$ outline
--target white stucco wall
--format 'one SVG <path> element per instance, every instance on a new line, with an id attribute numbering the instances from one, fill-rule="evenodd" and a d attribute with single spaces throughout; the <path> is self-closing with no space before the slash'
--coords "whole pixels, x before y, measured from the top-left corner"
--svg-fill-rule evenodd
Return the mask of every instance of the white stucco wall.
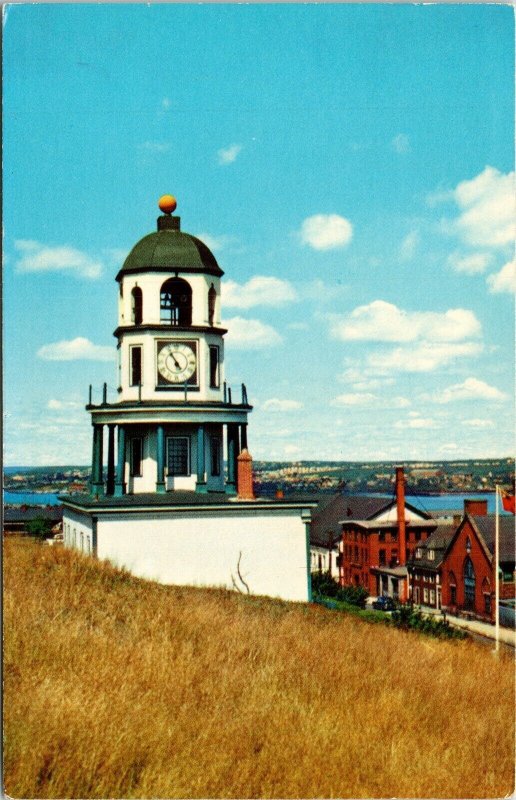
<path id="1" fill-rule="evenodd" d="M 309 567 L 306 542 L 306 527 L 299 510 L 246 510 L 241 507 L 237 510 L 202 513 L 195 511 L 181 512 L 99 515 L 97 525 L 97 556 L 127 569 L 136 576 L 174 585 L 215 586 L 234 589 L 233 579 L 242 592 L 246 591 L 238 575 L 239 557 L 241 576 L 248 585 L 251 594 L 263 595 L 296 601 L 307 601 L 309 597 Z"/>
<path id="2" fill-rule="evenodd" d="M 329 552 L 327 548 L 324 548 L 313 545 L 311 545 L 310 551 L 311 571 L 315 572 L 320 570 L 327 573 L 328 569 Z M 339 552 L 336 546 L 331 553 L 331 575 L 335 580 L 339 581 L 339 569 L 337 563 Z"/>
<path id="3" fill-rule="evenodd" d="M 65 508 L 63 515 L 63 541 L 65 546 L 90 554 L 93 550 L 93 526 L 91 517 L 77 513 Z"/>

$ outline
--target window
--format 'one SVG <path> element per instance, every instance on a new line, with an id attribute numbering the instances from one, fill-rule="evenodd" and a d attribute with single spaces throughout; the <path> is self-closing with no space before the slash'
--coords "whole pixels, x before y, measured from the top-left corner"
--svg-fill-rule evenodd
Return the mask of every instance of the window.
<path id="1" fill-rule="evenodd" d="M 385 532 L 383 531 L 379 531 L 379 542 L 384 542 L 385 540 Z"/>
<path id="2" fill-rule="evenodd" d="M 142 466 L 143 444 L 142 438 L 131 438 L 130 463 L 130 472 L 131 476 L 142 476 Z"/>
<path id="3" fill-rule="evenodd" d="M 379 552 L 379 564 L 382 566 L 386 564 L 386 551 L 383 549 L 382 548 Z"/>
<path id="4" fill-rule="evenodd" d="M 428 560 L 433 561 L 435 558 L 435 552 L 433 549 L 429 549 L 427 552 L 427 556 Z"/>
<path id="5" fill-rule="evenodd" d="M 133 325 L 140 325 L 142 322 L 142 291 L 139 287 L 135 287 L 132 291 L 131 296 L 131 317 Z"/>
<path id="6" fill-rule="evenodd" d="M 469 556 L 465 560 L 463 573 L 464 577 L 465 607 L 468 610 L 475 611 L 475 576 L 473 564 Z"/>
<path id="7" fill-rule="evenodd" d="M 431 589 L 429 593 L 429 597 L 430 605 L 435 606 L 435 590 L 433 589 Z"/>
<path id="8" fill-rule="evenodd" d="M 210 382 L 210 388 L 219 388 L 219 347 L 214 345 L 209 347 L 209 360 Z"/>
<path id="9" fill-rule="evenodd" d="M 169 437 L 167 440 L 167 467 L 168 475 L 173 476 L 185 476 L 190 475 L 189 441 L 189 437 Z"/>
<path id="10" fill-rule="evenodd" d="M 130 370 L 131 386 L 140 386 L 142 382 L 142 346 L 130 346 Z"/>
<path id="11" fill-rule="evenodd" d="M 168 279 L 162 286 L 160 294 L 160 322 L 174 326 L 190 326 L 192 322 L 192 289 L 184 279 Z"/>
<path id="12" fill-rule="evenodd" d="M 485 594 L 484 595 L 484 608 L 485 612 L 487 615 L 491 615 L 491 595 L 487 593 Z"/>
<path id="13" fill-rule="evenodd" d="M 423 589 L 423 601 L 426 605 L 428 602 L 428 590 L 425 586 Z"/>
<path id="14" fill-rule="evenodd" d="M 416 559 L 421 559 L 422 557 L 422 548 L 418 547 L 416 550 L 415 555 Z"/>
<path id="15" fill-rule="evenodd" d="M 414 587 L 413 593 L 413 597 L 414 603 L 419 604 L 420 602 L 420 591 L 419 587 Z"/>
<path id="16" fill-rule="evenodd" d="M 208 317 L 209 325 L 213 326 L 214 322 L 215 308 L 217 294 L 213 284 L 212 282 L 208 294 Z"/>
<path id="17" fill-rule="evenodd" d="M 211 437 L 211 476 L 220 476 L 221 472 L 221 440 L 217 437 Z"/>

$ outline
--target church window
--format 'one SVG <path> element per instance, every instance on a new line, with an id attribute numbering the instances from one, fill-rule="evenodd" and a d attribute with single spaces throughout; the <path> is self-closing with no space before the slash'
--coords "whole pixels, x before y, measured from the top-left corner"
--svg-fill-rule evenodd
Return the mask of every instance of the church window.
<path id="1" fill-rule="evenodd" d="M 167 467 L 168 475 L 173 476 L 186 476 L 190 475 L 189 441 L 189 437 L 180 437 L 176 436 L 167 438 Z"/>
<path id="2" fill-rule="evenodd" d="M 130 358 L 131 386 L 139 386 L 142 382 L 142 346 L 132 346 L 130 349 Z"/>
<path id="3" fill-rule="evenodd" d="M 141 476 L 142 472 L 143 441 L 141 437 L 131 439 L 130 464 L 130 472 L 131 476 Z"/>
<path id="4" fill-rule="evenodd" d="M 192 290 L 189 284 L 185 280 L 176 278 L 167 280 L 161 287 L 160 298 L 160 322 L 166 324 L 173 326 L 190 326 L 192 322 Z"/>
<path id="5" fill-rule="evenodd" d="M 209 358 L 210 380 L 210 388 L 219 388 L 219 347 L 214 345 L 209 347 Z"/>
<path id="6" fill-rule="evenodd" d="M 221 470 L 221 440 L 217 437 L 211 437 L 211 476 L 220 476 Z"/>
<path id="7" fill-rule="evenodd" d="M 473 564 L 468 555 L 464 563 L 464 568 L 463 572 L 464 578 L 465 604 L 465 608 L 468 610 L 475 611 L 475 574 Z"/>
<path id="8" fill-rule="evenodd" d="M 209 325 L 213 326 L 214 322 L 215 308 L 217 293 L 212 283 L 208 292 L 208 315 Z"/>
<path id="9" fill-rule="evenodd" d="M 132 323 L 135 325 L 140 325 L 142 322 L 142 289 L 137 286 L 133 288 L 131 295 L 131 301 L 132 305 L 131 312 Z"/>

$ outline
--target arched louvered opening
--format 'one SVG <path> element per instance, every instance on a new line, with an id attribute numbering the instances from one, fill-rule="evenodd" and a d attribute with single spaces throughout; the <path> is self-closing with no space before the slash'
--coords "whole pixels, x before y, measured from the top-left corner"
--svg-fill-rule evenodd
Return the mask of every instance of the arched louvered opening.
<path id="1" fill-rule="evenodd" d="M 142 322 L 142 313 L 143 297 L 141 288 L 137 287 L 133 288 L 131 295 L 131 313 L 132 323 L 135 325 L 140 325 Z"/>
<path id="2" fill-rule="evenodd" d="M 208 292 L 208 315 L 209 325 L 213 326 L 214 323 L 215 309 L 217 294 L 215 289 L 213 283 L 212 283 Z"/>
<path id="3" fill-rule="evenodd" d="M 183 279 L 176 278 L 167 280 L 161 287 L 160 298 L 160 323 L 176 326 L 190 326 L 192 322 L 192 290 L 189 284 Z"/>

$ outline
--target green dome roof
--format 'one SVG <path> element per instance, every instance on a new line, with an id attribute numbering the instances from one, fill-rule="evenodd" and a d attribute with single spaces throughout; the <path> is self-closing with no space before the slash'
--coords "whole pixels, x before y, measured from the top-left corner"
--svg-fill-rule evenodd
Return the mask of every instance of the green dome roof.
<path id="1" fill-rule="evenodd" d="M 179 226 L 179 218 L 171 218 L 177 222 L 177 228 L 164 228 L 143 237 L 131 250 L 117 276 L 118 281 L 123 274 L 146 271 L 165 271 L 170 272 L 177 271 L 194 272 L 222 276 L 223 272 L 219 266 L 213 254 L 203 242 L 194 236 L 180 231 Z"/>

